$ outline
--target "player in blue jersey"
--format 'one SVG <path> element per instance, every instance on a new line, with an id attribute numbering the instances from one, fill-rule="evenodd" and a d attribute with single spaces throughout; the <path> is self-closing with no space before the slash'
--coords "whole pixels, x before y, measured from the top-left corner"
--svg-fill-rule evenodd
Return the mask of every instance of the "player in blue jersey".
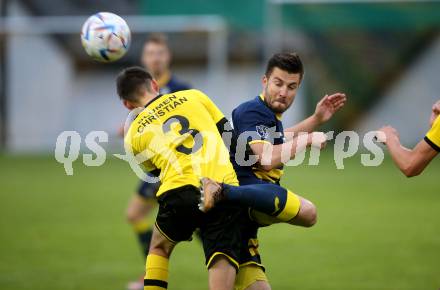
<path id="1" fill-rule="evenodd" d="M 183 90 L 191 89 L 190 85 L 180 80 L 170 71 L 171 53 L 166 37 L 162 34 L 153 34 L 145 42 L 141 61 L 143 65 L 152 75 L 159 85 L 159 94 L 167 94 Z"/>
<path id="2" fill-rule="evenodd" d="M 171 52 L 167 42 L 166 36 L 162 34 L 152 34 L 145 42 L 143 49 L 141 60 L 143 66 L 148 70 L 159 85 L 159 93 L 164 94 L 173 93 L 178 91 L 190 89 L 190 85 L 178 79 L 170 70 L 171 56 Z M 148 255 L 148 251 L 152 234 L 152 223 L 145 218 L 157 209 L 156 193 L 160 184 L 145 182 L 141 181 L 136 192 L 132 197 L 127 208 L 127 219 L 132 226 L 138 237 L 138 240 L 145 257 Z M 128 289 L 131 290 L 143 289 L 143 275 L 140 280 L 128 284 Z"/>
<path id="3" fill-rule="evenodd" d="M 298 55 L 291 53 L 281 53 L 275 55 L 269 60 L 265 74 L 262 79 L 263 89 L 262 93 L 252 100 L 242 104 L 234 110 L 232 116 L 234 131 L 233 141 L 231 145 L 231 158 L 240 183 L 240 188 L 221 184 L 212 183 L 212 189 L 205 192 L 204 201 L 204 210 L 208 210 L 221 200 L 235 201 L 250 207 L 249 216 L 243 223 L 240 269 L 236 282 L 236 289 L 260 290 L 270 289 L 258 251 L 258 242 L 257 235 L 258 227 L 278 222 L 282 222 L 307 227 L 313 226 L 316 222 L 317 217 L 316 208 L 310 201 L 280 186 L 279 182 L 283 172 L 283 163 L 294 157 L 297 152 L 315 143 L 319 146 L 326 142 L 322 133 L 315 133 L 318 142 L 313 142 L 312 134 L 308 135 L 306 143 L 300 146 L 296 135 L 301 132 L 310 133 L 323 123 L 327 121 L 339 110 L 343 107 L 346 101 L 346 94 L 338 93 L 324 97 L 317 105 L 314 114 L 293 127 L 284 129 L 281 120 L 281 114 L 291 106 L 303 77 L 303 65 Z M 252 155 L 256 161 L 252 164 L 247 162 Z M 258 189 L 251 187 L 258 184 Z M 287 159 L 282 155 L 287 153 Z"/>

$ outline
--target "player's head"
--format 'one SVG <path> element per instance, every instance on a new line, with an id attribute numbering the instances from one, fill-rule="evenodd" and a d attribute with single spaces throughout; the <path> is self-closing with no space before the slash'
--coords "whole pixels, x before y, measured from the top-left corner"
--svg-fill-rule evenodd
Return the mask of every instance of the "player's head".
<path id="1" fill-rule="evenodd" d="M 152 77 L 151 74 L 144 69 L 140 67 L 131 67 L 121 71 L 117 78 L 117 92 L 125 107 L 131 110 L 138 107 L 143 107 L 151 99 L 155 97 L 158 93 L 158 86 L 156 82 Z"/>
<path id="2" fill-rule="evenodd" d="M 145 42 L 143 49 L 142 58 L 141 60 L 143 65 L 146 69 L 152 73 L 155 78 L 159 77 L 169 69 L 171 58 L 171 54 L 168 45 L 167 40 L 165 35 L 161 34 L 152 34 Z"/>
<path id="3" fill-rule="evenodd" d="M 273 55 L 268 62 L 265 74 L 262 79 L 263 89 L 264 89 L 263 93 L 265 101 L 272 110 L 276 113 L 282 113 L 288 109 L 293 102 L 304 73 L 303 65 L 299 56 L 295 53 L 278 53 Z"/>

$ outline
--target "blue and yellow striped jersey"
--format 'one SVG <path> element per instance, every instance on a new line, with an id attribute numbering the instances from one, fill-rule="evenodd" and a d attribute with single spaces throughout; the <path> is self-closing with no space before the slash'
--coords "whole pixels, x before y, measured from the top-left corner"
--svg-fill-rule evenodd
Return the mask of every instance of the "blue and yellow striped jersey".
<path id="1" fill-rule="evenodd" d="M 139 156 L 144 160 L 142 164 L 147 172 L 160 171 L 159 177 L 161 185 L 156 195 L 158 196 L 169 190 L 186 185 L 192 185 L 198 187 L 200 183 L 200 178 L 207 177 L 216 181 L 234 185 L 238 185 L 237 177 L 229 158 L 229 153 L 223 141 L 217 125 L 223 123 L 225 119 L 223 114 L 207 96 L 198 90 L 186 90 L 171 94 L 159 95 L 148 103 L 143 111 L 132 122 L 125 138 L 126 143 L 135 155 Z"/>
<path id="2" fill-rule="evenodd" d="M 241 147 L 246 145 L 244 160 L 248 160 L 249 156 L 253 154 L 249 145 L 257 142 L 270 143 L 274 145 L 278 145 L 284 143 L 284 132 L 282 123 L 279 115 L 275 114 L 266 104 L 261 95 L 250 101 L 243 103 L 233 110 L 232 117 L 233 125 L 234 129 L 233 146 L 231 146 L 231 159 L 240 182 L 243 180 L 256 179 L 267 181 L 274 183 L 278 183 L 283 173 L 283 165 L 268 172 L 262 169 L 259 164 L 247 165 L 243 165 L 244 162 L 240 156 Z"/>

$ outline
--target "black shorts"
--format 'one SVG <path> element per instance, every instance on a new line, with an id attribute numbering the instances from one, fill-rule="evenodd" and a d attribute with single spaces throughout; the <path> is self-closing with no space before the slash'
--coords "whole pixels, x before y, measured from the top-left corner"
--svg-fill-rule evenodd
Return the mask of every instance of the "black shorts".
<path id="1" fill-rule="evenodd" d="M 160 184 L 160 182 L 155 183 L 151 183 L 143 181 L 141 181 L 137 189 L 137 194 L 143 198 L 146 199 L 154 199 L 156 198 L 156 194 L 159 188 Z"/>
<path id="2" fill-rule="evenodd" d="M 263 264 L 262 266 L 261 257 L 259 251 L 258 229 L 263 226 L 252 220 L 250 216 L 250 208 L 243 209 L 243 213 L 241 220 L 241 234 L 242 236 L 240 252 L 240 261 L 239 259 L 240 266 L 244 265 L 253 264 L 260 266 L 265 271 Z M 257 184 L 266 184 L 270 182 L 261 180 L 257 178 L 240 178 L 240 185 Z"/>
<path id="3" fill-rule="evenodd" d="M 261 258 L 259 251 L 258 230 L 260 225 L 252 220 L 249 215 L 248 208 L 243 210 L 244 214 L 242 216 L 240 224 L 241 224 L 241 236 L 242 234 L 240 245 L 240 257 L 239 262 L 240 266 L 251 264 L 259 265 L 264 271 L 264 266 L 262 265 Z"/>
<path id="4" fill-rule="evenodd" d="M 165 192 L 158 197 L 159 209 L 156 221 L 156 227 L 168 240 L 174 243 L 191 240 L 194 231 L 199 227 L 206 260 L 206 264 L 209 268 L 217 255 L 224 255 L 232 265 L 238 270 L 240 253 L 241 231 L 240 221 L 242 218 L 242 207 L 233 204 L 223 203 L 219 204 L 207 213 L 201 212 L 198 207 L 200 200 L 200 193 L 199 189 L 193 186 L 188 185 Z"/>

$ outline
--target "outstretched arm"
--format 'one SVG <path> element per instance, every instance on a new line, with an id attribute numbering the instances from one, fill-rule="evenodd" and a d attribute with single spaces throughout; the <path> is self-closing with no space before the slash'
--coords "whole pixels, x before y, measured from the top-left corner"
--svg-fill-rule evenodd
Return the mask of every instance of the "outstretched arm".
<path id="1" fill-rule="evenodd" d="M 408 149 L 401 145 L 397 131 L 393 127 L 387 126 L 378 130 L 385 134 L 386 140 L 382 140 L 386 145 L 394 162 L 397 166 L 407 177 L 411 177 L 419 175 L 428 165 L 430 162 L 438 153 L 426 140 L 422 140 L 416 145 L 414 149 Z"/>
<path id="2" fill-rule="evenodd" d="M 345 93 L 337 93 L 330 95 L 326 95 L 317 103 L 316 108 L 314 114 L 292 127 L 285 129 L 285 135 L 292 135 L 291 133 L 307 132 L 309 133 L 315 130 L 319 126 L 326 122 L 338 111 L 345 105 L 347 99 Z"/>
<path id="3" fill-rule="evenodd" d="M 250 146 L 253 152 L 257 157 L 260 165 L 263 170 L 268 171 L 277 168 L 289 160 L 294 158 L 296 154 L 301 152 L 309 146 L 314 146 L 323 149 L 326 144 L 326 135 L 321 132 L 313 132 L 313 133 L 302 136 L 295 137 L 288 141 L 282 144 L 274 145 L 269 142 L 260 142 L 252 144 Z"/>

